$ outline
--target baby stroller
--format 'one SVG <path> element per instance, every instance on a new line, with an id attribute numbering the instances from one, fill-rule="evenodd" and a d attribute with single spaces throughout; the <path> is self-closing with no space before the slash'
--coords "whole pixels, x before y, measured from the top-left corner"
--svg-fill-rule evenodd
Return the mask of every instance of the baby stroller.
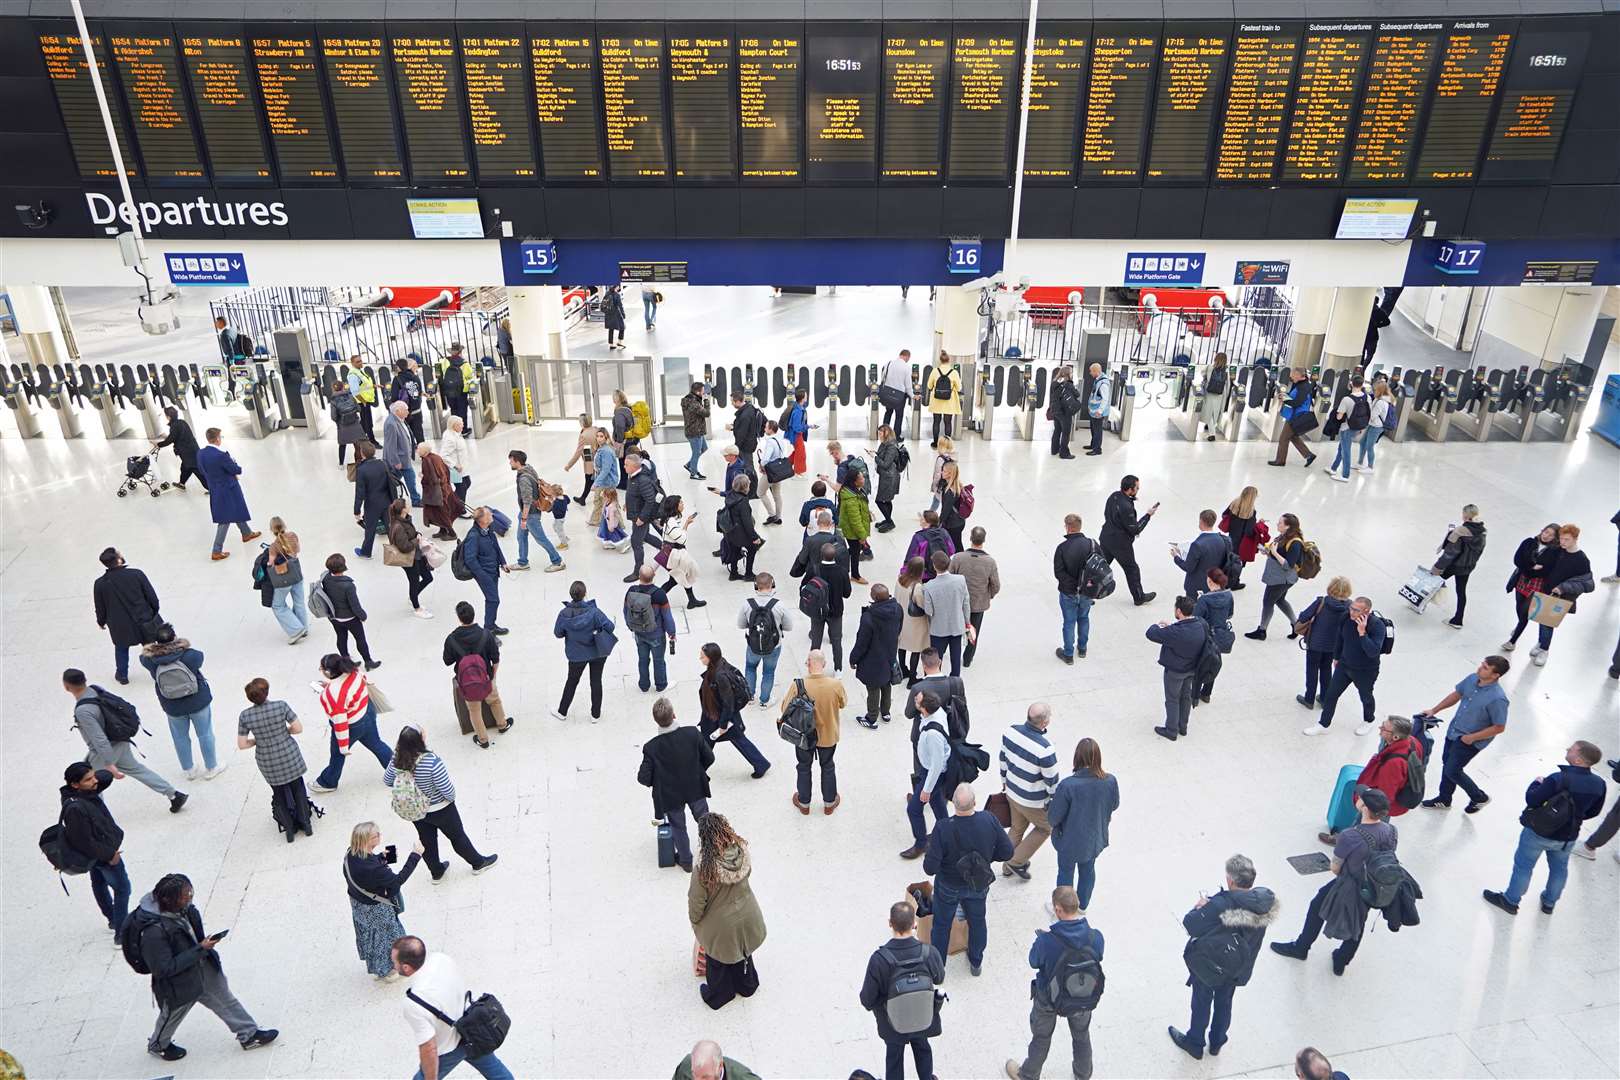
<path id="1" fill-rule="evenodd" d="M 126 458 L 126 477 L 116 494 L 121 498 L 144 486 L 152 497 L 156 498 L 164 491 L 171 487 L 170 483 L 159 480 L 154 468 L 156 454 L 141 455 Z"/>

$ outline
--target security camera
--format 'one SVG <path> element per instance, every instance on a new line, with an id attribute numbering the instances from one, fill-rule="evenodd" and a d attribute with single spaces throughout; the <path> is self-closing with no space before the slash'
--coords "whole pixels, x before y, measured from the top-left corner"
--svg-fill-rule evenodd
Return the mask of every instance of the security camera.
<path id="1" fill-rule="evenodd" d="M 46 228 L 54 215 L 54 210 L 42 200 L 32 204 L 16 204 L 15 209 L 22 224 L 27 228 L 33 230 L 40 230 Z"/>

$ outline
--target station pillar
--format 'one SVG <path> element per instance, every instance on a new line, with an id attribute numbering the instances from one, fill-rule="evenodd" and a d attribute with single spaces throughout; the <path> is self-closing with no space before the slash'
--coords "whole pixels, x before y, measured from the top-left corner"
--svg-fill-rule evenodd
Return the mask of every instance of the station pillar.
<path id="1" fill-rule="evenodd" d="M 68 364 L 73 358 L 68 339 L 69 330 L 63 325 L 66 313 L 53 296 L 53 290 L 41 285 L 18 285 L 7 288 L 18 332 L 30 364 L 51 366 Z"/>
<path id="2" fill-rule="evenodd" d="M 1331 313 L 1322 347 L 1321 363 L 1326 367 L 1343 370 L 1360 366 L 1373 306 L 1376 301 L 1377 289 L 1370 287 L 1341 287 L 1336 289 Z"/>
<path id="3" fill-rule="evenodd" d="M 949 285 L 938 287 L 934 308 L 933 351 L 922 360 L 925 368 L 936 360 L 940 352 L 948 354 L 953 362 L 966 366 L 976 359 L 978 347 L 980 318 L 978 314 L 979 292 Z"/>
<path id="4" fill-rule="evenodd" d="M 1303 368 L 1317 364 L 1320 360 L 1333 307 L 1335 290 L 1330 287 L 1301 287 L 1298 292 L 1294 309 L 1292 335 L 1289 354 L 1291 366 Z"/>
<path id="5" fill-rule="evenodd" d="M 557 286 L 510 287 L 507 291 L 509 306 L 509 319 L 514 355 L 520 357 L 543 357 L 549 359 L 566 359 L 568 355 L 566 325 L 561 287 Z M 538 369 L 539 384 L 529 388 L 536 402 L 550 402 L 561 389 L 555 385 L 551 367 L 542 365 Z"/>

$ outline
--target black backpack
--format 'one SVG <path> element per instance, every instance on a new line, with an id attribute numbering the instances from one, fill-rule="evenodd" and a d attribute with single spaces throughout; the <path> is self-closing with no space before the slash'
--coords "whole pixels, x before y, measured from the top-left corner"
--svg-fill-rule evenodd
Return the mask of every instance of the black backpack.
<path id="1" fill-rule="evenodd" d="M 933 399 L 939 401 L 948 401 L 952 397 L 953 389 L 951 379 L 952 373 L 958 370 L 956 364 L 944 370 L 936 370 L 932 390 Z"/>
<path id="2" fill-rule="evenodd" d="M 1358 398 L 1352 397 L 1352 406 L 1347 421 L 1348 428 L 1352 431 L 1363 431 L 1369 426 L 1371 414 L 1371 407 L 1369 399 L 1364 395 Z"/>
<path id="3" fill-rule="evenodd" d="M 1052 976 L 1043 987 L 1047 999 L 1056 1015 L 1066 1017 L 1093 1010 L 1099 1002 L 1105 988 L 1105 978 L 1099 960 L 1089 948 L 1076 949 L 1065 945 L 1063 954 L 1055 968 Z"/>
<path id="4" fill-rule="evenodd" d="M 949 534 L 941 527 L 933 527 L 926 530 L 924 534 L 924 550 L 923 555 L 926 571 L 929 576 L 933 575 L 933 556 L 937 551 L 950 555 L 948 548 L 950 541 Z"/>
<path id="5" fill-rule="evenodd" d="M 989 860 L 983 853 L 976 850 L 970 850 L 958 857 L 955 863 L 955 868 L 968 888 L 977 891 L 987 890 L 994 883 L 996 875 Z M 956 817 L 951 818 L 953 830 L 959 829 Z"/>
<path id="6" fill-rule="evenodd" d="M 734 530 L 736 526 L 731 504 L 729 502 L 716 511 L 716 522 L 715 526 L 716 532 L 723 536 Z"/>
<path id="7" fill-rule="evenodd" d="M 1408 809 L 1416 808 L 1423 800 L 1426 788 L 1426 773 L 1423 754 L 1415 750 L 1405 756 L 1408 772 L 1404 785 L 1396 792 L 1395 801 L 1399 805 Z M 1414 736 L 1422 729 L 1414 723 Z M 1418 739 L 1420 747 L 1423 739 Z"/>
<path id="8" fill-rule="evenodd" d="M 813 618 L 824 617 L 828 614 L 830 591 L 827 583 L 823 578 L 807 575 L 801 584 L 799 596 L 799 608 L 802 613 Z"/>
<path id="9" fill-rule="evenodd" d="M 446 398 L 460 396 L 464 391 L 464 384 L 463 373 L 458 365 L 451 365 L 441 376 L 439 382 L 441 392 Z"/>
<path id="10" fill-rule="evenodd" d="M 1572 795 L 1567 789 L 1560 789 L 1548 800 L 1536 807 L 1528 807 L 1521 813 L 1520 822 L 1541 837 L 1551 839 L 1566 828 L 1575 817 L 1576 809 Z"/>
<path id="11" fill-rule="evenodd" d="M 1225 553 L 1222 568 L 1227 577 L 1229 582 L 1237 580 L 1242 570 L 1244 564 L 1236 552 L 1230 537 L 1223 534 L 1222 538 L 1225 542 Z"/>
<path id="12" fill-rule="evenodd" d="M 1093 543 L 1089 554 L 1083 566 L 1077 590 L 1079 595 L 1095 600 L 1106 598 L 1114 591 L 1116 583 L 1108 560 L 1097 544 Z"/>
<path id="13" fill-rule="evenodd" d="M 254 353 L 254 346 L 251 338 L 244 333 L 238 332 L 235 337 L 232 344 L 235 353 L 244 357 L 251 357 Z"/>
<path id="14" fill-rule="evenodd" d="M 786 405 L 779 417 L 778 424 L 779 432 L 785 433 L 789 427 L 792 414 L 797 401 L 790 400 Z"/>
<path id="15" fill-rule="evenodd" d="M 897 470 L 901 472 L 905 472 L 909 469 L 910 455 L 903 441 L 897 444 L 897 452 L 895 461 Z"/>
<path id="16" fill-rule="evenodd" d="M 511 1027 L 510 1018 L 497 998 L 487 992 L 474 999 L 469 991 L 465 996 L 466 1006 L 458 1019 L 453 1019 L 409 990 L 406 996 L 456 1031 L 460 1038 L 468 1059 L 475 1059 L 492 1053 L 502 1045 Z"/>
<path id="17" fill-rule="evenodd" d="M 458 540 L 449 560 L 452 574 L 455 579 L 464 581 L 473 579 L 473 574 L 466 564 L 464 550 L 464 540 Z"/>
<path id="18" fill-rule="evenodd" d="M 779 735 L 799 749 L 808 750 L 816 745 L 817 740 L 814 703 L 807 693 L 802 679 L 795 679 L 794 684 L 795 693 L 788 703 L 778 728 Z"/>
<path id="19" fill-rule="evenodd" d="M 746 630 L 746 641 L 748 650 L 758 656 L 768 656 L 781 646 L 780 628 L 772 609 L 777 602 L 777 598 L 773 597 L 763 605 L 756 604 L 752 598 L 748 602 L 750 608 Z"/>
<path id="20" fill-rule="evenodd" d="M 131 910 L 120 931 L 121 952 L 128 966 L 136 973 L 142 975 L 150 975 L 151 971 L 144 958 L 142 950 L 142 938 L 146 929 L 155 923 L 158 917 L 137 906 Z"/>
<path id="21" fill-rule="evenodd" d="M 727 681 L 731 688 L 735 707 L 739 711 L 752 700 L 753 696 L 741 671 L 728 663 L 723 669 L 721 674 Z"/>
<path id="22" fill-rule="evenodd" d="M 980 745 L 971 743 L 960 737 L 952 737 L 951 733 L 936 722 L 925 725 L 922 730 L 933 728 L 945 735 L 949 744 L 949 756 L 941 782 L 947 794 L 954 792 L 960 783 L 973 783 L 982 772 L 990 767 L 990 756 Z"/>
<path id="23" fill-rule="evenodd" d="M 1385 638 L 1380 649 L 1380 656 L 1392 655 L 1395 645 L 1395 625 L 1393 621 L 1376 611 L 1372 611 L 1371 616 L 1380 620 L 1385 628 Z"/>
<path id="24" fill-rule="evenodd" d="M 1243 930 L 1224 924 L 1192 940 L 1185 954 L 1185 961 L 1190 974 L 1202 984 L 1212 989 L 1219 989 L 1235 983 L 1247 962 L 1248 954 Z"/>
<path id="25" fill-rule="evenodd" d="M 1371 908 L 1384 909 L 1395 901 L 1398 889 L 1405 875 L 1393 848 L 1372 851 L 1363 866 L 1359 887 L 1360 898 Z M 1356 828 L 1371 849 L 1373 843 L 1359 824 Z"/>
<path id="26" fill-rule="evenodd" d="M 92 685 L 98 696 L 96 701 L 101 713 L 104 731 L 109 742 L 130 742 L 143 730 L 135 707 L 129 702 L 97 685 Z"/>
<path id="27" fill-rule="evenodd" d="M 39 847 L 53 868 L 61 874 L 72 876 L 85 874 L 97 861 L 78 851 L 67 842 L 65 823 L 65 805 L 56 823 L 44 829 L 39 838 Z"/>

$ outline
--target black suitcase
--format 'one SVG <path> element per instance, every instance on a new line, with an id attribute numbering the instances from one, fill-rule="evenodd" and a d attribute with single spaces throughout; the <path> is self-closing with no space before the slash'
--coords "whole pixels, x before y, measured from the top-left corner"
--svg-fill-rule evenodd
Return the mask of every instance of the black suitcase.
<path id="1" fill-rule="evenodd" d="M 675 850 L 672 827 L 667 820 L 659 823 L 657 827 L 657 859 L 659 868 L 667 868 L 676 865 Z"/>

